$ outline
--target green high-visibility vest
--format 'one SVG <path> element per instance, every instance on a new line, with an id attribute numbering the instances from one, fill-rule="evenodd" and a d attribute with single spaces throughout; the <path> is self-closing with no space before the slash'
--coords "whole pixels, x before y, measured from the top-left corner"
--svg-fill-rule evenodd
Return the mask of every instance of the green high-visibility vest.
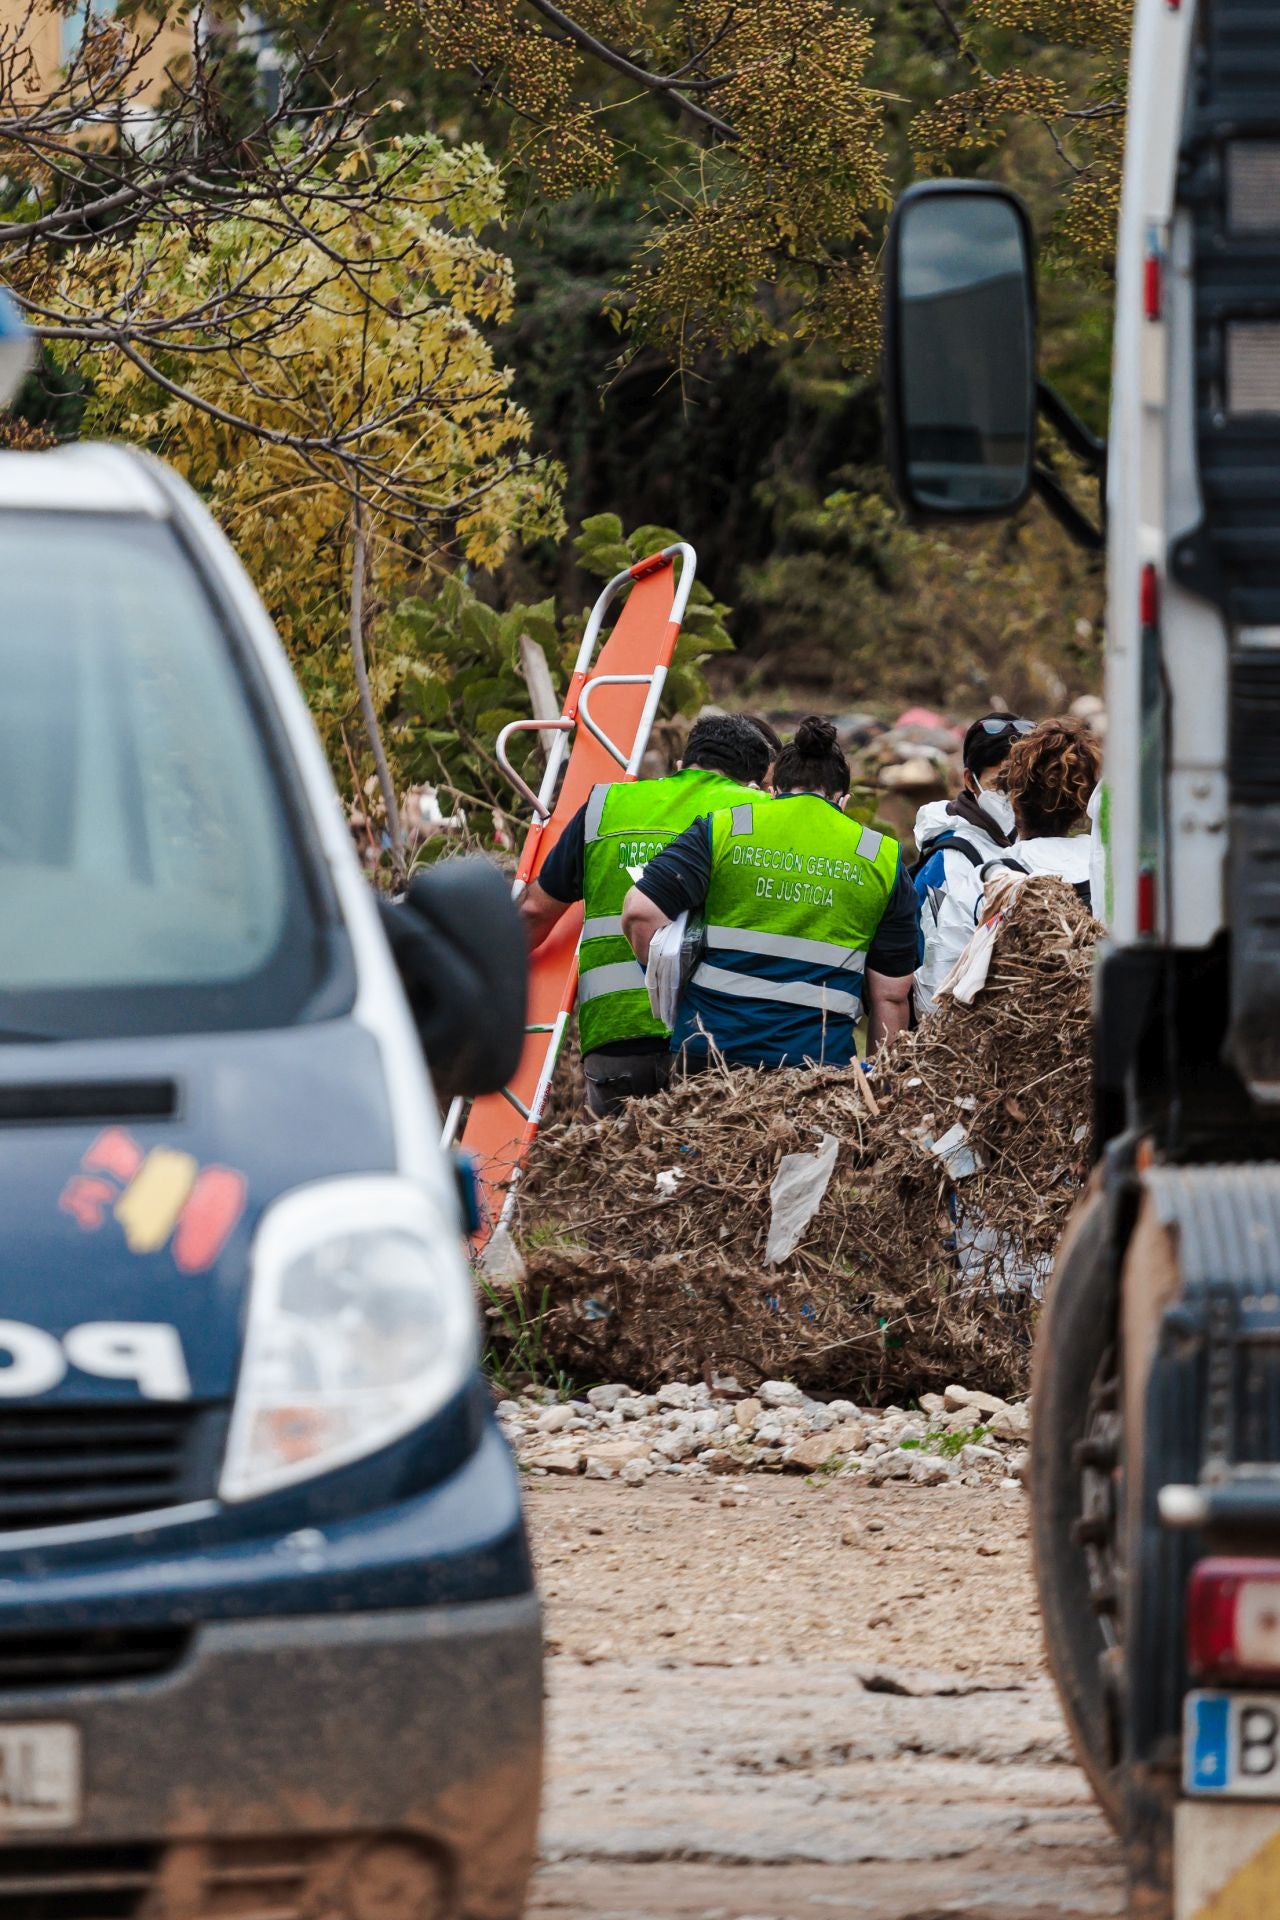
<path id="1" fill-rule="evenodd" d="M 707 950 L 682 999 L 673 1043 L 701 1053 L 711 1040 L 729 1059 L 769 1065 L 848 1064 L 854 1053 L 853 1027 L 860 1015 L 867 953 L 896 886 L 901 853 L 896 840 L 852 819 L 821 797 L 804 793 L 720 811 L 712 819 L 712 873 L 705 908 Z"/>
<path id="2" fill-rule="evenodd" d="M 766 799 L 763 794 L 714 771 L 691 767 L 664 778 L 595 786 L 588 801 L 585 816 L 584 923 L 579 961 L 578 1018 L 582 1052 L 645 1038 L 665 1038 L 669 1030 L 653 1017 L 641 967 L 622 932 L 621 914 L 626 895 L 650 860 L 695 821 L 721 808 Z"/>

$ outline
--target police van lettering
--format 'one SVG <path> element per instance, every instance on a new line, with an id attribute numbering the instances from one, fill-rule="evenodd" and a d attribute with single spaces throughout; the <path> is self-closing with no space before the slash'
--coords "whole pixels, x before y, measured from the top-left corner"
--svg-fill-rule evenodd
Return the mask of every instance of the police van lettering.
<path id="1" fill-rule="evenodd" d="M 63 1382 L 70 1365 L 97 1379 L 131 1381 L 144 1399 L 172 1401 L 189 1399 L 192 1390 L 178 1331 L 166 1323 L 94 1321 L 71 1327 L 60 1339 L 40 1328 L 12 1320 L 0 1320 L 0 1398 L 30 1398 L 49 1392 Z"/>

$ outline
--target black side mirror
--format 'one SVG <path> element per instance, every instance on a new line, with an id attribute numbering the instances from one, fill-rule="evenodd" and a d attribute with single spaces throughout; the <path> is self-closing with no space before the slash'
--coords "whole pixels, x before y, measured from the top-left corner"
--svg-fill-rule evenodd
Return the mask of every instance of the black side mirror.
<path id="1" fill-rule="evenodd" d="M 379 901 L 381 915 L 440 1099 L 499 1092 L 516 1071 L 525 1041 L 527 969 L 526 939 L 506 880 L 494 865 L 482 858 L 448 859 L 413 877 L 402 902 Z"/>
<path id="2" fill-rule="evenodd" d="M 885 388 L 889 455 L 895 486 L 905 505 L 921 518 L 1009 515 L 1026 501 L 1033 482 L 1037 396 L 1035 299 L 1032 237 L 1027 211 L 1016 197 L 997 185 L 946 180 L 918 185 L 901 197 L 890 227 L 886 277 Z"/>

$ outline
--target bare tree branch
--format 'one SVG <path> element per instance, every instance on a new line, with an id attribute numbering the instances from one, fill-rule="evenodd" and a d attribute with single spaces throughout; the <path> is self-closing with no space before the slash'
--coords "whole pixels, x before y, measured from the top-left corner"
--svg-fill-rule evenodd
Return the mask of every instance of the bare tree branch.
<path id="1" fill-rule="evenodd" d="M 740 135 L 733 126 L 688 97 L 683 90 L 689 83 L 678 78 L 654 74 L 596 37 L 550 0 L 527 0 L 532 9 L 554 25 L 581 50 L 649 90 L 670 99 L 687 116 L 727 140 L 736 141 Z"/>

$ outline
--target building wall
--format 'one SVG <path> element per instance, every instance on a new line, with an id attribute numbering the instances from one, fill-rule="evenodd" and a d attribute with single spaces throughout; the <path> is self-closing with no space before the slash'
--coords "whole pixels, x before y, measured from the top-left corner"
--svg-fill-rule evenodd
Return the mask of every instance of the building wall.
<path id="1" fill-rule="evenodd" d="M 86 0 L 68 15 L 53 10 L 45 0 L 0 0 L 0 41 L 17 30 L 32 51 L 37 77 L 46 84 L 53 80 L 77 44 L 83 29 Z M 190 27 L 185 23 L 163 29 L 145 55 L 145 72 L 148 82 L 158 89 L 164 85 L 165 68 L 190 45 Z M 114 0 L 94 0 L 94 13 L 104 17 L 114 11 Z"/>

